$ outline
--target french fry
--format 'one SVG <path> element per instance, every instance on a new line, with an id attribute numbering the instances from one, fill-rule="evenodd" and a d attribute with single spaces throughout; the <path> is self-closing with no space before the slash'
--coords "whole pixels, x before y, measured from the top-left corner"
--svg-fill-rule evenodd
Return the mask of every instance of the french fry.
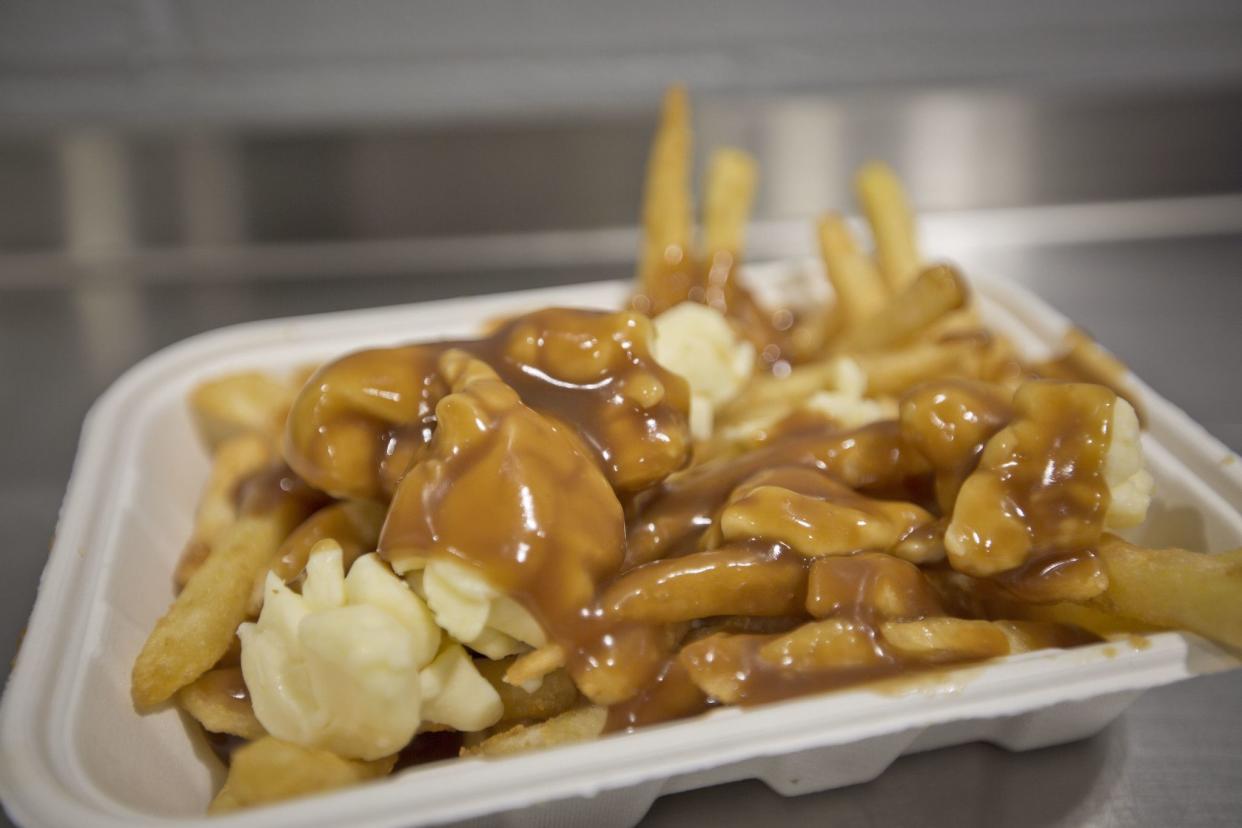
<path id="1" fill-rule="evenodd" d="M 819 245 L 828 278 L 833 287 L 843 332 L 854 328 L 880 310 L 890 298 L 889 288 L 871 261 L 859 248 L 852 232 L 840 214 L 831 212 L 821 217 L 818 224 Z"/>
<path id="2" fill-rule="evenodd" d="M 908 618 L 941 613 L 940 607 L 934 591 L 919 568 L 913 564 L 884 552 L 863 552 L 855 555 L 819 558 L 813 562 L 808 579 L 806 609 L 815 618 L 827 618 L 861 605 L 875 617 L 890 619 Z"/>
<path id="3" fill-rule="evenodd" d="M 689 642 L 679 651 L 678 660 L 693 683 L 708 697 L 725 704 L 734 704 L 744 700 L 748 676 L 753 670 L 774 671 L 791 680 L 796 680 L 799 674 L 812 674 L 825 671 L 870 668 L 881 664 L 883 660 L 866 625 L 837 618 L 806 623 L 786 633 L 765 635 L 719 633 Z"/>
<path id="4" fill-rule="evenodd" d="M 807 567 L 793 555 L 773 559 L 766 550 L 741 547 L 724 547 L 650 563 L 634 568 L 614 582 L 601 599 L 602 606 L 617 617 L 650 623 L 673 623 L 722 615 L 783 616 L 799 613 L 806 599 Z"/>
<path id="5" fill-rule="evenodd" d="M 992 624 L 1005 635 L 1009 642 L 1009 654 L 1012 655 L 1050 648 L 1064 648 L 1089 643 L 1096 639 L 1092 634 L 1074 626 L 1048 621 L 1025 621 L 1003 620 Z"/>
<path id="6" fill-rule="evenodd" d="M 1098 550 L 1108 576 L 1108 587 L 1103 594 L 1088 603 L 1091 607 L 1157 627 L 1188 630 L 1235 648 L 1242 648 L 1242 550 L 1210 555 L 1178 549 L 1144 549 L 1107 534 Z"/>
<path id="7" fill-rule="evenodd" d="M 297 387 L 292 384 L 261 372 L 241 372 L 226 375 L 203 382 L 192 391 L 189 397 L 189 407 L 201 439 L 213 451 L 225 441 L 241 434 L 256 432 L 274 439 L 280 435 Z"/>
<path id="8" fill-rule="evenodd" d="M 689 286 L 689 274 L 682 274 L 685 284 L 670 284 L 670 270 L 680 267 L 687 267 L 692 256 L 693 210 L 689 184 L 691 144 L 689 106 L 685 89 L 675 85 L 665 94 L 660 125 L 653 143 L 647 167 L 642 213 L 644 236 L 640 253 L 637 281 L 639 292 L 651 304 L 638 310 L 654 315 L 683 300 Z"/>
<path id="9" fill-rule="evenodd" d="M 503 676 L 503 681 L 513 686 L 523 687 L 541 680 L 551 672 L 564 666 L 566 662 L 566 653 L 559 644 L 550 643 L 516 657 L 508 666 Z"/>
<path id="10" fill-rule="evenodd" d="M 753 537 L 783 543 L 802 555 L 809 557 L 853 554 L 857 550 L 889 548 L 917 527 L 931 522 L 932 516 L 916 504 L 867 498 L 844 486 L 834 487 L 830 481 L 824 484 L 830 488 L 813 492 L 792 491 L 780 484 L 740 487 L 718 518 L 722 540 L 742 544 Z M 753 613 L 737 610 L 740 614 L 782 614 L 781 612 Z M 756 569 L 756 574 L 766 574 L 767 570 Z"/>
<path id="11" fill-rule="evenodd" d="M 499 723 L 503 724 L 529 720 L 544 720 L 573 708 L 580 703 L 581 697 L 575 685 L 563 669 L 556 669 L 542 676 L 538 688 L 530 692 L 506 681 L 504 677 L 515 661 L 514 656 L 496 661 L 481 659 L 475 661 L 475 665 L 481 675 L 490 683 L 500 696 L 504 711 Z"/>
<path id="12" fill-rule="evenodd" d="M 477 745 L 462 749 L 462 756 L 496 758 L 590 740 L 602 735 L 607 719 L 607 709 L 599 706 L 585 706 L 564 712 L 537 724 L 516 726 L 492 736 Z"/>
<path id="13" fill-rule="evenodd" d="M 759 656 L 773 665 L 780 665 L 797 672 L 812 672 L 833 668 L 869 666 L 879 662 L 880 657 L 865 625 L 847 620 L 834 618 L 805 624 L 788 633 L 773 638 L 759 649 Z"/>
<path id="14" fill-rule="evenodd" d="M 229 734 L 249 740 L 256 740 L 266 735 L 266 731 L 255 715 L 247 694 L 240 668 L 229 667 L 210 670 L 177 692 L 177 700 L 181 707 L 201 724 L 208 732 Z"/>
<path id="15" fill-rule="evenodd" d="M 888 645 L 903 656 L 917 661 L 931 664 L 984 659 L 1008 654 L 1010 650 L 1009 638 L 1002 629 L 989 621 L 943 617 L 933 617 L 915 621 L 891 621 L 880 624 L 880 632 Z"/>
<path id="16" fill-rule="evenodd" d="M 1062 344 L 1063 353 L 1058 357 L 1039 363 L 1035 366 L 1036 372 L 1048 378 L 1090 382 L 1105 385 L 1132 404 L 1141 422 L 1146 420 L 1139 396 L 1130 384 L 1128 367 L 1116 357 L 1105 349 L 1082 329 L 1072 327 L 1065 333 Z"/>
<path id="17" fill-rule="evenodd" d="M 713 152 L 708 165 L 703 218 L 703 248 L 709 262 L 713 262 L 716 254 L 727 254 L 732 261 L 736 261 L 744 247 L 746 227 L 753 201 L 757 177 L 756 162 L 747 152 L 731 148 L 723 148 Z"/>
<path id="18" fill-rule="evenodd" d="M 975 378 L 979 375 L 986 344 L 979 341 L 958 341 L 914 344 L 904 348 L 860 354 L 855 357 L 867 376 L 867 394 L 871 396 L 898 395 L 919 383 L 934 379 L 957 377 Z"/>
<path id="19" fill-rule="evenodd" d="M 260 514 L 242 517 L 226 531 L 209 557 L 191 577 L 168 611 L 156 624 L 135 662 L 132 675 L 132 694 L 135 705 L 141 709 L 160 704 L 215 665 L 229 649 L 238 626 L 244 620 L 252 586 L 258 573 L 269 567 L 281 542 L 301 515 L 295 503 Z"/>
<path id="20" fill-rule="evenodd" d="M 280 546 L 270 570 L 286 582 L 296 578 L 305 567 L 311 551 L 315 544 L 324 539 L 334 539 L 342 548 L 342 562 L 346 572 L 357 557 L 375 550 L 380 530 L 387 512 L 386 506 L 369 501 L 356 500 L 334 503 L 315 512 L 293 530 Z M 264 585 L 268 570 L 264 570 L 255 581 L 248 605 L 247 615 L 256 617 L 262 606 Z"/>
<path id="21" fill-rule="evenodd" d="M 873 314 L 858 327 L 843 337 L 838 346 L 840 350 L 852 352 L 874 351 L 904 344 L 949 312 L 965 306 L 968 296 L 967 286 L 954 267 L 946 265 L 934 265 L 923 270 L 884 306 Z"/>
<path id="22" fill-rule="evenodd" d="M 212 469 L 196 510 L 193 531 L 174 572 L 174 584 L 178 590 L 182 589 L 193 573 L 200 567 L 222 535 L 237 520 L 236 490 L 241 481 L 269 465 L 276 457 L 275 444 L 271 439 L 257 432 L 246 432 L 227 438 L 220 443 L 212 459 Z"/>
<path id="23" fill-rule="evenodd" d="M 872 161 L 860 168 L 855 177 L 855 192 L 871 228 L 875 244 L 878 264 L 892 290 L 896 293 L 905 289 L 919 271 L 921 260 L 917 250 L 914 217 L 900 182 L 889 166 Z"/>
<path id="24" fill-rule="evenodd" d="M 761 412 L 769 412 L 778 419 L 781 414 L 793 410 L 798 404 L 817 391 L 836 388 L 842 371 L 838 360 L 834 358 L 822 360 L 797 367 L 784 377 L 761 374 L 753 379 L 731 400 L 717 412 L 716 425 L 717 429 L 755 420 Z"/>
<path id="25" fill-rule="evenodd" d="M 395 756 L 367 762 L 346 759 L 324 750 L 300 746 L 265 736 L 240 748 L 233 755 L 226 782 L 207 810 L 212 814 L 220 814 L 240 809 L 328 791 L 389 775 L 395 763 Z"/>

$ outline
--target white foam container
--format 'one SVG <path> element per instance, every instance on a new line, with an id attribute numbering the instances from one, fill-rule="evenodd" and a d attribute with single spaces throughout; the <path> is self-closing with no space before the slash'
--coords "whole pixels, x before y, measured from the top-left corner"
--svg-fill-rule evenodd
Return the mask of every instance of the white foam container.
<path id="1" fill-rule="evenodd" d="M 697 719 L 514 758 L 449 761 L 341 792 L 208 820 L 202 814 L 223 771 L 173 709 L 141 717 L 130 707 L 129 669 L 148 631 L 172 598 L 170 576 L 209 466 L 184 406 L 188 389 L 206 377 L 241 368 L 286 369 L 369 345 L 472 334 L 484 319 L 546 305 L 618 307 L 628 286 L 620 283 L 597 284 L 247 324 L 199 336 L 163 350 L 132 369 L 101 397 L 89 414 L 37 603 L 0 711 L 0 789 L 7 812 L 21 825 L 140 826 L 157 824 L 239 826 L 412 826 L 478 820 L 521 828 L 558 825 L 628 826 L 637 822 L 659 795 L 754 777 L 787 796 L 871 780 L 902 754 L 981 739 L 1019 751 L 1079 739 L 1102 729 L 1144 689 L 1239 665 L 1231 655 L 1195 636 L 1169 633 L 1069 650 L 1033 653 L 947 673 L 943 680 L 897 692 L 856 689 L 751 709 L 722 709 Z M 1144 447 L 1158 487 L 1142 543 L 1219 550 L 1242 546 L 1242 462 L 1152 389 L 1138 383 L 1149 418 Z M 1000 280 L 975 283 L 984 314 L 1032 357 L 1054 348 L 1068 321 L 1024 290 Z M 765 291 L 787 293 L 805 284 L 806 262 L 753 268 L 751 279 Z"/>

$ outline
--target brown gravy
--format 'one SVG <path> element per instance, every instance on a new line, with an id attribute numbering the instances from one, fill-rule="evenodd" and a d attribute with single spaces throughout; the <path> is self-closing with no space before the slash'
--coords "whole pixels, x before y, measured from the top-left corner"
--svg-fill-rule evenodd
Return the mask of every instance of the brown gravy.
<path id="1" fill-rule="evenodd" d="M 758 703 L 928 668 L 888 643 L 880 627 L 945 615 L 921 569 L 884 551 L 906 543 L 915 559 L 940 554 L 947 508 L 982 468 L 1014 508 L 1037 553 L 997 573 L 997 583 L 1017 593 L 1052 589 L 1090 565 L 1107 501 L 1101 473 L 1112 395 L 1104 389 L 1072 391 L 1043 382 L 1011 404 L 992 387 L 952 380 L 917 389 L 902 401 L 901 419 L 850 430 L 808 421 L 753 451 L 677 471 L 689 458 L 686 383 L 655 364 L 647 345 L 646 321 L 636 315 L 552 309 L 509 320 L 484 339 L 362 352 L 321 369 L 293 407 L 285 452 L 298 473 L 335 494 L 393 498 L 378 548 L 395 565 L 417 558 L 448 557 L 480 570 L 491 584 L 524 605 L 567 655 L 567 667 L 580 689 L 594 702 L 611 706 L 609 729 L 626 729 L 692 714 L 717 701 Z M 792 631 L 696 633 L 694 626 L 717 614 L 795 620 Z M 802 511 L 823 509 L 821 535 L 786 533 L 774 527 L 809 523 Z M 968 656 L 949 648 L 934 661 L 939 666 L 1008 651 L 994 642 Z M 961 519 L 985 538 L 996 516 L 967 510 Z M 1006 455 L 991 446 L 1006 427 L 1022 436 Z"/>

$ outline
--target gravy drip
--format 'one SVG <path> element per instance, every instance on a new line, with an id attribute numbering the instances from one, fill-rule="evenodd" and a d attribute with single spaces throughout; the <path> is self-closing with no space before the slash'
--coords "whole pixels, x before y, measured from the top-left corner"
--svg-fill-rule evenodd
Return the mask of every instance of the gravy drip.
<path id="1" fill-rule="evenodd" d="M 1107 500 L 1101 472 L 1112 396 L 1104 389 L 1073 391 L 1041 382 L 1011 402 L 987 386 L 952 380 L 917 389 L 903 400 L 901 418 L 848 431 L 809 422 L 744 455 L 716 460 L 673 474 L 689 456 L 686 383 L 653 363 L 646 320 L 638 316 L 552 309 L 507 321 L 486 339 L 363 352 L 323 368 L 300 396 L 290 420 L 287 450 L 292 467 L 331 492 L 393 494 L 378 548 L 400 573 L 446 556 L 478 570 L 492 586 L 523 604 L 567 655 L 567 669 L 588 699 L 611 707 L 609 729 L 624 729 L 692 714 L 717 701 L 756 703 L 927 668 L 885 641 L 882 625 L 943 617 L 943 609 L 918 567 L 884 551 L 909 541 L 916 556 L 935 554 L 949 504 L 967 498 L 960 525 L 981 537 L 1011 517 L 1032 540 L 1031 564 L 1006 575 L 1011 590 L 1038 589 L 1090 561 Z M 779 632 L 690 632 L 716 615 L 779 619 Z M 1007 510 L 999 518 L 966 497 L 976 477 L 998 488 Z M 982 657 L 946 653 L 936 664 Z M 804 536 L 785 529 L 814 523 Z M 751 580 L 766 582 L 763 590 L 747 591 Z"/>
<path id="2" fill-rule="evenodd" d="M 286 435 L 285 454 L 291 466 L 311 484 L 339 498 L 388 499 L 410 467 L 426 455 L 436 427 L 436 406 L 449 390 L 437 369 L 441 355 L 450 350 L 460 350 L 486 363 L 532 409 L 571 428 L 594 455 L 615 489 L 624 492 L 639 491 L 686 464 L 691 449 L 688 427 L 689 391 L 685 380 L 658 365 L 650 353 L 651 321 L 637 314 L 549 308 L 510 319 L 485 338 L 360 351 L 324 366 L 312 377 L 293 404 Z"/>
<path id="3" fill-rule="evenodd" d="M 1115 393 L 1103 386 L 1038 380 L 1021 386 L 1014 398 L 1015 419 L 989 442 L 975 471 L 962 486 L 946 536 L 950 563 L 958 570 L 977 576 L 1004 575 L 1001 582 L 1019 593 L 1043 593 L 1045 601 L 1071 596 L 1065 590 L 1107 586 L 1106 577 L 1094 551 L 1102 536 L 1104 516 L 1110 500 L 1104 473 Z"/>

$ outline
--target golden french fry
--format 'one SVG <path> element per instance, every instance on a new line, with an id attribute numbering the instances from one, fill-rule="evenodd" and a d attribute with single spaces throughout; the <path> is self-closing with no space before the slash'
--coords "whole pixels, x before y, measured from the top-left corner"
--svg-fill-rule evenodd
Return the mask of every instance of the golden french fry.
<path id="1" fill-rule="evenodd" d="M 1049 621 L 1022 620 L 1024 621 L 1004 620 L 991 623 L 1005 635 L 1009 642 L 1009 651 L 1010 655 L 1051 648 L 1062 648 L 1086 644 L 1098 640 L 1096 636 L 1077 627 Z"/>
<path id="2" fill-rule="evenodd" d="M 208 732 L 229 734 L 249 740 L 258 739 L 266 735 L 266 731 L 255 715 L 239 667 L 227 667 L 210 670 L 180 690 L 177 695 L 177 700 L 181 707 L 201 724 Z"/>
<path id="3" fill-rule="evenodd" d="M 853 352 L 873 351 L 905 344 L 944 315 L 965 305 L 969 295 L 966 284 L 956 269 L 948 265 L 933 265 L 923 270 L 884 306 L 841 339 L 839 346 L 841 350 Z"/>
<path id="4" fill-rule="evenodd" d="M 920 340 L 928 342 L 937 342 L 976 338 L 981 339 L 996 336 L 983 322 L 976 308 L 972 304 L 948 313 L 922 331 L 919 335 Z"/>
<path id="5" fill-rule="evenodd" d="M 940 663 L 984 659 L 1008 654 L 1010 650 L 1009 638 L 1003 630 L 989 621 L 943 617 L 933 617 L 914 621 L 891 621 L 880 624 L 880 633 L 889 646 L 904 657 L 927 663 Z"/>
<path id="6" fill-rule="evenodd" d="M 710 158 L 707 173 L 703 219 L 703 233 L 704 251 L 710 263 L 717 254 L 727 254 L 735 262 L 744 247 L 746 227 L 753 201 L 757 177 L 755 160 L 746 151 L 730 148 L 723 148 L 715 151 Z"/>
<path id="7" fill-rule="evenodd" d="M 1235 648 L 1242 647 L 1242 549 L 1220 554 L 1204 554 L 1178 549 L 1144 549 L 1107 534 L 1098 550 L 1108 576 L 1108 589 L 1089 603 L 1091 607 L 1157 627 L 1188 630 Z"/>
<path id="8" fill-rule="evenodd" d="M 894 292 L 904 290 L 918 273 L 921 263 L 916 244 L 915 220 L 900 182 L 889 166 L 872 161 L 860 168 L 855 177 L 856 194 L 870 225 L 876 248 L 876 256 L 880 269 Z"/>
<path id="9" fill-rule="evenodd" d="M 206 381 L 196 386 L 189 396 L 189 407 L 199 433 L 205 444 L 213 450 L 231 437 L 250 432 L 256 432 L 274 439 L 280 434 L 297 389 L 293 384 L 261 372 L 243 372 L 226 375 Z"/>
<path id="10" fill-rule="evenodd" d="M 845 619 L 829 619 L 805 624 L 764 644 L 758 654 L 771 664 L 783 666 L 794 671 L 809 672 L 846 667 L 860 667 L 879 663 L 880 657 L 865 625 Z"/>
<path id="11" fill-rule="evenodd" d="M 567 661 L 564 649 L 558 644 L 550 643 L 518 656 L 508 666 L 503 676 L 504 683 L 520 687 L 541 680 L 553 671 L 563 667 Z"/>
<path id="12" fill-rule="evenodd" d="M 869 258 L 859 249 L 852 232 L 840 214 L 831 211 L 820 218 L 818 225 L 819 246 L 828 278 L 834 288 L 843 331 L 857 326 L 880 310 L 890 298 L 889 288 Z"/>
<path id="13" fill-rule="evenodd" d="M 693 210 L 689 184 L 691 145 L 689 105 L 685 89 L 674 85 L 665 94 L 660 125 L 653 142 L 647 168 L 642 213 L 644 236 L 641 247 L 637 281 L 639 292 L 650 304 L 638 310 L 654 315 L 683 300 L 690 286 L 688 273 L 683 273 L 683 284 L 673 284 L 670 277 L 675 269 L 688 267 L 692 256 Z"/>
<path id="14" fill-rule="evenodd" d="M 357 500 L 334 503 L 315 512 L 293 530 L 280 546 L 270 570 L 287 583 L 296 578 L 306 566 L 312 547 L 321 540 L 334 539 L 342 548 L 342 562 L 346 572 L 355 559 L 375 550 L 380 530 L 388 508 L 375 502 Z M 255 581 L 248 605 L 248 616 L 257 616 L 262 606 L 264 585 L 268 570 L 264 570 Z"/>
<path id="15" fill-rule="evenodd" d="M 738 394 L 718 411 L 716 417 L 716 428 L 724 428 L 756 419 L 758 413 L 763 411 L 778 412 L 790 411 L 809 396 L 817 391 L 835 388 L 838 383 L 841 371 L 840 363 L 834 358 L 799 366 L 783 377 L 761 374 L 752 379 Z"/>
<path id="16" fill-rule="evenodd" d="M 220 443 L 212 459 L 212 469 L 195 513 L 194 529 L 174 572 L 174 585 L 180 590 L 206 558 L 223 533 L 237 518 L 236 492 L 239 484 L 246 478 L 268 466 L 276 457 L 275 443 L 266 436 L 253 431 L 226 438 Z"/>
<path id="17" fill-rule="evenodd" d="M 835 618 L 804 624 L 786 633 L 765 635 L 718 633 L 687 643 L 678 654 L 678 660 L 692 682 L 707 696 L 721 703 L 734 704 L 744 700 L 749 680 L 756 671 L 797 682 L 798 675 L 853 670 L 881 665 L 884 659 L 865 624 Z"/>
<path id="18" fill-rule="evenodd" d="M 328 791 L 385 776 L 391 772 L 396 760 L 394 756 L 368 762 L 345 759 L 325 750 L 300 746 L 265 736 L 238 749 L 233 755 L 225 783 L 209 807 L 209 813 L 218 814 L 244 808 Z"/>
<path id="19" fill-rule="evenodd" d="M 896 396 L 918 384 L 934 379 L 955 378 L 976 378 L 980 373 L 986 343 L 976 340 L 957 341 L 913 344 L 908 347 L 856 355 L 856 360 L 867 376 L 867 393 L 871 396 L 891 395 Z"/>
<path id="20" fill-rule="evenodd" d="M 864 552 L 855 555 L 819 558 L 813 562 L 808 580 L 806 609 L 814 617 L 823 618 L 862 611 L 879 618 L 895 619 L 937 614 L 942 612 L 934 590 L 917 566 L 887 553 L 879 552 Z"/>
<path id="21" fill-rule="evenodd" d="M 505 680 L 506 673 L 515 661 L 515 656 L 495 661 L 477 659 L 475 665 L 481 675 L 492 685 L 499 695 L 504 709 L 500 724 L 510 723 L 526 720 L 544 720 L 577 706 L 581 700 L 579 692 L 564 669 L 556 669 L 542 676 L 538 688 L 530 692 Z"/>
<path id="22" fill-rule="evenodd" d="M 1096 607 L 1073 603 L 1029 604 L 1021 602 L 1011 593 L 1004 591 L 989 580 L 976 578 L 947 569 L 926 569 L 925 574 L 945 605 L 956 614 L 994 620 L 1013 620 L 1035 622 L 1082 629 L 1102 638 L 1117 634 L 1150 632 L 1157 628 L 1106 612 Z"/>
<path id="23" fill-rule="evenodd" d="M 1034 367 L 1039 375 L 1049 378 L 1100 384 L 1109 388 L 1132 404 L 1141 421 L 1146 420 L 1139 396 L 1130 384 L 1128 367 L 1116 357 L 1107 351 L 1086 332 L 1076 327 L 1072 327 L 1065 333 L 1062 344 L 1063 353 L 1058 357 L 1038 363 Z"/>
<path id="24" fill-rule="evenodd" d="M 545 721 L 531 725 L 519 725 L 494 735 L 475 746 L 462 749 L 462 756 L 500 757 L 584 741 L 597 737 L 602 734 L 607 720 L 607 709 L 599 706 L 585 706 L 561 713 Z"/>
<path id="25" fill-rule="evenodd" d="M 860 550 L 886 550 L 917 527 L 932 522 L 932 516 L 916 504 L 869 498 L 812 470 L 781 470 L 781 476 L 747 483 L 737 489 L 718 517 L 721 537 L 725 542 L 743 542 L 756 538 L 783 543 L 803 556 L 848 555 Z"/>
<path id="26" fill-rule="evenodd" d="M 802 609 L 806 593 L 807 567 L 794 555 L 773 558 L 767 550 L 739 546 L 715 549 L 657 561 L 634 568 L 616 580 L 601 598 L 601 605 L 617 617 L 650 623 L 672 623 L 723 615 L 780 616 L 796 614 Z"/>
<path id="27" fill-rule="evenodd" d="M 136 707 L 147 708 L 168 700 L 177 691 L 210 669 L 229 650 L 237 628 L 245 619 L 251 588 L 258 573 L 269 567 L 281 542 L 302 513 L 292 508 L 278 508 L 261 514 L 242 517 L 226 531 L 209 557 L 191 577 L 168 611 L 156 624 L 135 662 L 132 675 L 132 694 Z"/>

